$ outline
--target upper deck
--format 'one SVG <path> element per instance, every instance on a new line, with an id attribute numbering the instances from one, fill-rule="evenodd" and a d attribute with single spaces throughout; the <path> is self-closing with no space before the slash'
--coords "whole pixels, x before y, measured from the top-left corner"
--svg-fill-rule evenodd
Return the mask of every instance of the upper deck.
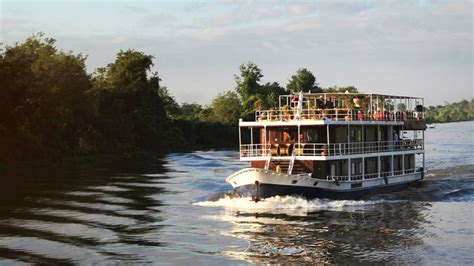
<path id="1" fill-rule="evenodd" d="M 256 110 L 254 121 L 241 121 L 240 126 L 274 125 L 274 126 L 301 123 L 308 124 L 328 124 L 326 123 L 351 124 L 382 123 L 399 124 L 405 124 L 418 123 L 424 120 L 424 99 L 416 97 L 375 94 L 355 93 L 298 93 L 300 94 L 283 95 L 279 96 L 279 104 L 277 108 L 268 110 Z"/>

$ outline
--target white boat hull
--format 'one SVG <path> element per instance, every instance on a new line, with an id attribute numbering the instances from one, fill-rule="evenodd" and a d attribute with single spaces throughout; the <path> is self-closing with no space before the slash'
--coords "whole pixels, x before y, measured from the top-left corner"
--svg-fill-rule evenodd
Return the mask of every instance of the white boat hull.
<path id="1" fill-rule="evenodd" d="M 256 168 L 246 168 L 228 177 L 226 181 L 232 185 L 234 189 L 239 195 L 244 197 L 265 198 L 280 195 L 295 195 L 302 196 L 310 198 L 356 199 L 368 194 L 388 192 L 400 189 L 423 178 L 423 172 L 409 173 L 395 176 L 374 178 L 356 181 L 348 181 L 326 180 L 312 178 L 309 174 L 301 175 L 292 175 Z"/>

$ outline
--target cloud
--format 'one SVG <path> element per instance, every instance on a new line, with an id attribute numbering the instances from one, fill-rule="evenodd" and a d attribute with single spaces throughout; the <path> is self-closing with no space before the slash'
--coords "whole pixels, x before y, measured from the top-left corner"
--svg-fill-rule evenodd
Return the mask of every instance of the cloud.
<path id="1" fill-rule="evenodd" d="M 113 61 L 116 53 L 121 49 L 134 48 L 156 56 L 156 67 L 166 84 L 178 100 L 205 103 L 221 90 L 234 88 L 233 74 L 238 73 L 238 65 L 247 61 L 253 61 L 261 67 L 265 75 L 264 81 L 277 81 L 284 85 L 289 77 L 299 68 L 306 67 L 313 71 L 324 86 L 335 85 L 355 85 L 367 89 L 381 90 L 393 88 L 395 84 L 403 84 L 404 88 L 423 97 L 423 81 L 439 93 L 427 93 L 428 97 L 448 99 L 468 94 L 463 89 L 472 88 L 472 1 L 346 1 L 288 2 L 274 1 L 242 2 L 209 2 L 201 1 L 189 3 L 178 2 L 161 3 L 140 2 L 129 5 L 103 6 L 104 10 L 94 10 L 95 17 L 80 13 L 66 25 L 51 21 L 47 14 L 38 13 L 13 15 L 10 11 L 2 14 L 3 35 L 6 39 L 19 41 L 33 33 L 32 29 L 40 29 L 58 40 L 58 44 L 67 49 L 89 54 L 88 65 L 90 71 Z M 450 82 L 456 87 L 451 94 L 446 96 L 441 93 Z M 62 13 L 59 7 L 53 13 Z M 81 18 L 88 18 L 86 25 Z"/>

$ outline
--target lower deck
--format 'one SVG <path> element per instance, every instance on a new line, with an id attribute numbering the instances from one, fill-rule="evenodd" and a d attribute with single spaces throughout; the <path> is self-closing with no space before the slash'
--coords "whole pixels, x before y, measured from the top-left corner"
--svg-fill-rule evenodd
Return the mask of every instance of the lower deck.
<path id="1" fill-rule="evenodd" d="M 365 157 L 350 159 L 352 158 L 337 160 L 323 161 L 301 160 L 281 160 L 255 161 L 251 161 L 251 167 L 278 172 L 290 174 L 309 174 L 312 178 L 326 180 L 350 181 L 354 181 L 406 174 L 423 171 L 423 154 L 403 154 L 393 155 L 385 156 Z"/>

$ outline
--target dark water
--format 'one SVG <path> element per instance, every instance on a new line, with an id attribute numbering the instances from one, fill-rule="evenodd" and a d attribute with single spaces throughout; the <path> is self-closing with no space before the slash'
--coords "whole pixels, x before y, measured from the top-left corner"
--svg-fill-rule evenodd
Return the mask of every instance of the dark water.
<path id="1" fill-rule="evenodd" d="M 426 130 L 426 143 L 428 178 L 422 185 L 394 194 L 376 196 L 360 201 L 307 200 L 292 197 L 272 198 L 256 204 L 247 199 L 232 198 L 231 187 L 224 182 L 225 177 L 246 165 L 238 161 L 238 153 L 234 151 L 213 151 L 177 154 L 143 160 L 105 163 L 101 166 L 79 165 L 52 168 L 38 167 L 2 172 L 0 192 L 0 263 L 93 263 L 114 262 L 176 264 L 199 264 L 294 263 L 303 264 L 326 263 L 371 263 L 472 264 L 474 260 L 474 122 L 439 124 L 436 129 Z"/>

